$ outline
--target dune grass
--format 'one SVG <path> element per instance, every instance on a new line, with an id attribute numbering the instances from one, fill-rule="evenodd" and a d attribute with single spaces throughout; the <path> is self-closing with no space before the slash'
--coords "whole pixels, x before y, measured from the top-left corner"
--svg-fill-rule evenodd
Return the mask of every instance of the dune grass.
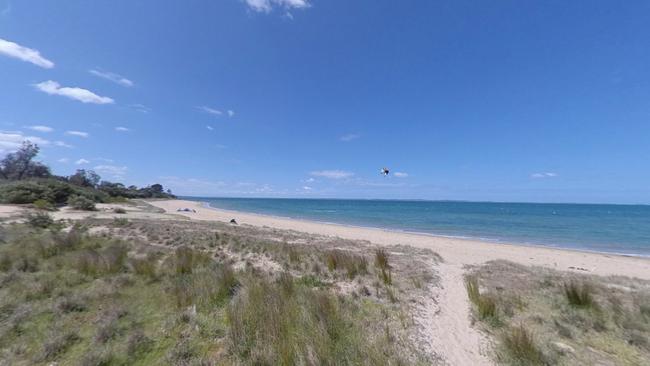
<path id="1" fill-rule="evenodd" d="M 89 222 L 67 227 L 36 227 L 18 224 L 0 227 L 0 358 L 11 364 L 134 365 L 166 364 L 271 365 L 401 365 L 422 362 L 428 357 L 412 346 L 396 286 L 381 296 L 373 296 L 364 284 L 372 280 L 364 255 L 338 249 L 326 250 L 269 242 L 243 234 L 210 231 L 201 227 L 191 239 L 169 229 L 170 223 L 152 225 L 133 222 L 126 226 L 114 226 L 106 219 L 98 227 L 111 233 L 90 234 L 93 224 Z M 175 245 L 163 246 L 156 244 L 168 236 L 179 235 Z M 331 271 L 314 270 L 314 266 L 325 265 L 330 259 L 336 263 Z M 287 270 L 276 264 L 286 260 L 291 269 Z M 360 289 L 342 293 L 339 287 L 343 283 L 346 289 Z M 154 246 L 147 243 L 149 236 L 156 237 Z"/>
<path id="2" fill-rule="evenodd" d="M 466 285 L 469 299 L 474 305 L 473 310 L 480 327 L 493 337 L 495 345 L 495 359 L 499 364 L 518 365 L 563 365 L 596 364 L 640 365 L 650 359 L 650 317 L 646 315 L 650 301 L 650 281 L 617 277 L 602 277 L 567 273 L 540 268 L 527 267 L 504 261 L 495 261 L 475 268 L 467 279 Z M 499 322 L 494 323 L 492 313 L 497 314 Z M 484 299 L 490 299 L 487 306 Z M 479 292 L 479 281 L 482 287 Z"/>

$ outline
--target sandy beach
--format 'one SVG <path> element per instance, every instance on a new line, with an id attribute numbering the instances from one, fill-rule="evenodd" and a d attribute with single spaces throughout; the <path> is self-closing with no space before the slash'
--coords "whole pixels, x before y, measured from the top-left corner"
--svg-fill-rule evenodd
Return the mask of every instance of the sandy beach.
<path id="1" fill-rule="evenodd" d="M 522 245 L 496 243 L 399 232 L 379 229 L 348 226 L 284 218 L 204 207 L 200 202 L 181 200 L 150 201 L 153 206 L 161 208 L 170 213 L 176 213 L 195 220 L 211 220 L 227 222 L 235 218 L 239 224 L 271 227 L 284 230 L 292 230 L 314 234 L 333 236 L 355 240 L 365 240 L 380 245 L 400 244 L 431 249 L 441 255 L 447 265 L 460 267 L 480 264 L 493 260 L 502 259 L 525 265 L 541 266 L 555 269 L 606 276 L 615 275 L 650 279 L 650 259 L 637 257 Z M 176 212 L 180 208 L 191 208 L 197 212 Z"/>

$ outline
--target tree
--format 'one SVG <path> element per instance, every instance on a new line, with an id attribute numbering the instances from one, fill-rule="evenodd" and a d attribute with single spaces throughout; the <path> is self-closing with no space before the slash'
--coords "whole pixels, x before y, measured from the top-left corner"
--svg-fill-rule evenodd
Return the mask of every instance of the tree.
<path id="1" fill-rule="evenodd" d="M 50 168 L 39 162 L 34 162 L 33 160 L 38 154 L 40 150 L 38 146 L 27 140 L 25 140 L 19 150 L 13 153 L 8 154 L 5 158 L 0 161 L 0 176 L 5 179 L 12 180 L 19 180 L 27 178 L 42 178 L 51 176 Z"/>
<path id="2" fill-rule="evenodd" d="M 160 184 L 154 184 L 150 186 L 151 191 L 155 194 L 159 194 L 164 192 L 163 186 Z"/>
<path id="3" fill-rule="evenodd" d="M 68 179 L 69 182 L 75 185 L 83 187 L 96 187 L 101 179 L 100 176 L 91 170 L 86 171 L 85 169 L 78 169 L 75 174 L 71 175 Z"/>

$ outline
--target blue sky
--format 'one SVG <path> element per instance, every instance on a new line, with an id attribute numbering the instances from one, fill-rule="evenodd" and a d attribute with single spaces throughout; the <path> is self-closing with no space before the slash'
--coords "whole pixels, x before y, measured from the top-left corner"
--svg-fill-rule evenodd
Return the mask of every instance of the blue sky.
<path id="1" fill-rule="evenodd" d="M 58 174 L 69 174 L 78 168 L 94 169 L 106 179 L 141 185 L 159 182 L 179 194 L 220 196 L 448 199 L 506 201 L 650 203 L 650 3 L 643 1 L 542 1 L 534 2 L 508 1 L 265 0 L 172 1 L 0 0 L 0 150 L 9 152 L 26 137 L 42 145 L 42 158 Z M 386 165 L 394 174 L 382 178 L 378 170 Z"/>

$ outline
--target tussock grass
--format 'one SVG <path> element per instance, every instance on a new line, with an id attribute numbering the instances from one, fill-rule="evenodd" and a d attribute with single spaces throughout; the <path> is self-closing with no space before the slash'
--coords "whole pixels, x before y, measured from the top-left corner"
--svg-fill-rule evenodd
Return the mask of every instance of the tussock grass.
<path id="1" fill-rule="evenodd" d="M 227 308 L 227 318 L 230 326 L 228 333 L 229 344 L 237 358 L 245 364 L 256 365 L 288 365 L 305 364 L 328 365 L 386 365 L 401 361 L 389 352 L 373 353 L 373 346 L 354 324 L 351 313 L 351 309 L 327 292 L 299 287 L 295 287 L 293 291 L 286 292 L 286 279 L 273 284 L 263 279 L 251 279 Z"/>
<path id="2" fill-rule="evenodd" d="M 526 365 L 545 365 L 544 356 L 536 345 L 532 334 L 522 325 L 518 326 L 512 327 L 505 331 L 502 336 L 502 344 L 503 352 L 502 356 L 511 364 Z"/>
<path id="3" fill-rule="evenodd" d="M 566 298 L 571 305 L 578 307 L 583 307 L 585 308 L 595 306 L 592 293 L 593 293 L 593 289 L 591 285 L 587 283 L 580 284 L 574 281 L 570 281 L 572 282 L 564 283 L 564 291 Z"/>
<path id="4" fill-rule="evenodd" d="M 382 248 L 379 249 L 376 249 L 375 254 L 375 267 L 379 269 L 380 273 L 379 275 L 385 285 L 392 285 L 392 274 L 391 267 L 389 263 L 389 253 Z"/>
<path id="5" fill-rule="evenodd" d="M 493 323 L 498 322 L 497 299 L 492 295 L 486 294 L 481 294 L 479 285 L 478 278 L 474 276 L 467 276 L 465 282 L 465 284 L 469 299 L 476 307 L 480 320 L 491 320 Z"/>
<path id="6" fill-rule="evenodd" d="M 325 261 L 330 272 L 338 270 L 345 270 L 349 279 L 353 279 L 358 275 L 368 274 L 368 270 L 367 268 L 368 264 L 367 260 L 364 256 L 341 250 L 332 250 L 327 252 Z"/>
<path id="7" fill-rule="evenodd" d="M 108 274 L 114 274 L 120 272 L 124 269 L 128 250 L 124 244 L 120 243 L 115 243 L 101 250 L 91 249 L 85 249 L 80 252 L 77 257 L 77 269 L 82 273 L 93 277 Z"/>

